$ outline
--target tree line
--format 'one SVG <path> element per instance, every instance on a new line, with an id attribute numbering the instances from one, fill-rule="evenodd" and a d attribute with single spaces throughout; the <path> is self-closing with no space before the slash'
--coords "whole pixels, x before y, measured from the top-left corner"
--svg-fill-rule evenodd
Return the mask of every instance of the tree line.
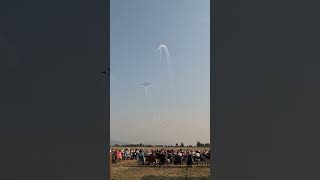
<path id="1" fill-rule="evenodd" d="M 138 144 L 124 144 L 120 145 L 118 144 L 114 144 L 113 147 L 210 147 L 210 143 L 202 143 L 199 141 L 197 141 L 196 146 L 188 145 L 190 146 L 185 146 L 183 142 L 182 141 L 179 146 L 179 142 L 178 144 L 177 142 L 175 146 L 171 145 L 153 145 L 140 143 Z"/>

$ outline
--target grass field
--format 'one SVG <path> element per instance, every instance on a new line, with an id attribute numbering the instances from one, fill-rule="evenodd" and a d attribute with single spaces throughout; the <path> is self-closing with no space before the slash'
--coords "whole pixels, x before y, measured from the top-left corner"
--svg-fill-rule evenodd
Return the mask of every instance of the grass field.
<path id="1" fill-rule="evenodd" d="M 145 166 L 141 167 L 137 166 L 137 162 L 134 160 L 126 160 L 128 161 L 123 161 L 119 163 L 111 165 L 111 174 L 112 180 L 127 180 L 125 179 L 132 180 L 149 180 L 156 179 L 154 180 L 167 179 L 193 179 L 197 180 L 204 179 L 208 179 L 210 174 L 210 166 L 195 166 L 187 168 L 186 166 L 173 166 L 165 167 L 167 166 L 161 167 L 157 166 L 155 167 L 151 166 L 147 167 Z"/>

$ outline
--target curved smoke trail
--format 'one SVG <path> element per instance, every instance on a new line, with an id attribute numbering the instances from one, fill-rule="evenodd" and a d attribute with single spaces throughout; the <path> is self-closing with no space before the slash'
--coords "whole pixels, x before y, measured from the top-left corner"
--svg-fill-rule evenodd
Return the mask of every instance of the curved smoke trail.
<path id="1" fill-rule="evenodd" d="M 146 86 L 144 86 L 146 96 L 147 100 L 148 104 L 149 103 L 153 116 L 153 119 L 156 123 L 156 116 L 152 101 L 152 97 L 150 89 Z"/>
<path id="2" fill-rule="evenodd" d="M 168 126 L 167 123 L 164 122 L 159 120 L 159 119 L 153 105 L 152 100 L 152 95 L 150 90 L 149 87 L 145 86 L 144 86 L 146 97 L 151 109 L 153 118 L 153 125 L 154 123 L 155 127 L 159 127 L 164 128 Z"/>
<path id="3" fill-rule="evenodd" d="M 150 103 L 151 106 L 152 104 L 152 100 L 151 93 L 148 87 L 144 87 L 145 89 L 145 91 L 148 103 Z"/>
<path id="4" fill-rule="evenodd" d="M 159 52 L 160 50 L 160 58 L 162 62 L 164 54 L 165 54 L 165 55 L 168 71 L 170 78 L 171 87 L 174 87 L 174 74 L 171 63 L 171 56 L 169 51 L 166 45 L 164 44 L 160 44 L 157 49 Z"/>

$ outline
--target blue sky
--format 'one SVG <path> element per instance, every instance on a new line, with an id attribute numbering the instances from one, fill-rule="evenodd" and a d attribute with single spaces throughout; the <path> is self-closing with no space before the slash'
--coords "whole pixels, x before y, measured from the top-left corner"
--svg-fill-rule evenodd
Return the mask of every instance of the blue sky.
<path id="1" fill-rule="evenodd" d="M 111 0 L 111 40 L 110 44 L 111 50 L 111 72 L 113 77 L 111 81 L 111 140 L 133 143 L 150 143 L 155 144 L 159 143 L 172 144 L 183 142 L 187 144 L 195 144 L 198 140 L 205 142 L 210 142 L 210 32 L 210 17 L 209 0 Z M 160 60 L 160 54 L 157 48 L 162 43 L 167 46 L 171 55 L 171 67 L 174 73 L 175 83 L 174 89 L 170 85 L 170 79 L 166 62 Z M 143 87 L 139 87 L 145 80 L 153 83 L 150 87 L 152 103 L 148 103 L 146 95 Z"/>

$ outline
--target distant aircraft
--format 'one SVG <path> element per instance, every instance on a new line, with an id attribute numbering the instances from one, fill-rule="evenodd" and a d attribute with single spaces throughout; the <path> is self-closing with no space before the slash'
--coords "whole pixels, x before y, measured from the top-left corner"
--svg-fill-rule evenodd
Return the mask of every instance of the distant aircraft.
<path id="1" fill-rule="evenodd" d="M 147 81 L 145 81 L 142 85 L 145 87 L 149 86 L 150 84 L 151 86 L 151 83 Z"/>

